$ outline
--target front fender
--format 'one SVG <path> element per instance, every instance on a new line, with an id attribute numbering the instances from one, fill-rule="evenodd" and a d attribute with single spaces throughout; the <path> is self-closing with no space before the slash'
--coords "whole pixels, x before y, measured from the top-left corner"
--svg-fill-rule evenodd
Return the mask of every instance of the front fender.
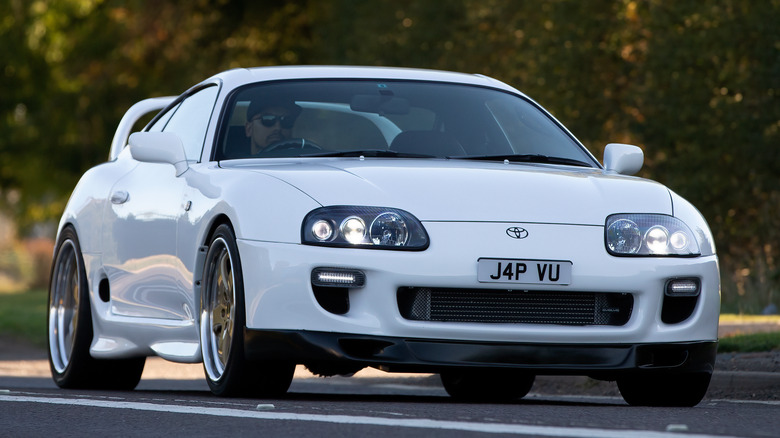
<path id="1" fill-rule="evenodd" d="M 693 232 L 696 238 L 703 256 L 709 256 L 716 255 L 716 251 L 714 239 L 710 229 L 703 215 L 689 202 L 674 192 L 669 190 L 673 206 L 673 215 L 687 224 Z"/>
<path id="2" fill-rule="evenodd" d="M 262 173 L 245 171 L 237 169 L 215 171 L 215 182 L 220 188 L 219 198 L 207 214 L 211 218 L 222 216 L 229 218 L 238 239 L 285 243 L 301 243 L 301 223 L 308 212 L 322 206 L 307 194 L 282 180 Z M 208 224 L 214 220 L 206 220 Z"/>
<path id="3" fill-rule="evenodd" d="M 204 166 L 194 165 L 181 176 L 186 179 L 189 192 L 185 194 L 185 203 L 189 208 L 184 220 L 179 223 L 178 251 L 181 259 L 193 274 L 193 288 L 195 303 L 199 303 L 201 298 L 200 284 L 202 280 L 205 256 L 211 233 L 219 223 L 228 222 L 232 227 L 238 240 L 262 241 L 292 244 L 300 244 L 300 231 L 303 220 L 307 212 L 322 206 L 300 190 L 281 180 L 261 173 L 232 169 L 222 169 L 212 163 Z M 246 269 L 260 261 L 242 259 Z M 196 315 L 194 319 L 199 320 L 200 315 Z"/>
<path id="4" fill-rule="evenodd" d="M 207 243 L 208 233 L 215 223 L 226 217 L 231 224 L 238 239 L 300 244 L 300 232 L 302 221 L 306 214 L 321 205 L 301 190 L 277 178 L 263 173 L 233 168 L 223 169 L 212 165 L 207 172 L 193 167 L 182 176 L 187 179 L 191 192 L 185 201 L 191 201 L 192 208 L 183 224 L 198 227 L 197 231 L 193 230 L 184 232 L 185 236 L 193 232 L 201 237 L 200 242 Z"/>

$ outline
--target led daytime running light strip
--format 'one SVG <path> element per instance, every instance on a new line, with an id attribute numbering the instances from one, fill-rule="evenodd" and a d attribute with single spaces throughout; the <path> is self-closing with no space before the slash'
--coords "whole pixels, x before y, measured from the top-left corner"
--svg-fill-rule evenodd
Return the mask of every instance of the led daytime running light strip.
<path id="1" fill-rule="evenodd" d="M 351 284 L 355 282 L 355 275 L 345 272 L 333 272 L 323 271 L 317 273 L 317 277 L 318 281 L 322 282 L 333 283 L 342 283 Z"/>
<path id="2" fill-rule="evenodd" d="M 358 288 L 364 286 L 366 278 L 364 273 L 359 270 L 340 268 L 336 268 L 318 267 L 313 270 L 311 274 L 311 281 L 314 286 L 331 287 L 345 287 Z"/>

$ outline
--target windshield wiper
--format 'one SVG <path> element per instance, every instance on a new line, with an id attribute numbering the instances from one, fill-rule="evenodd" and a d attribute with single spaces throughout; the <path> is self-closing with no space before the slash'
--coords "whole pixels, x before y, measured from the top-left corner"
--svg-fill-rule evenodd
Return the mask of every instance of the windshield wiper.
<path id="1" fill-rule="evenodd" d="M 369 150 L 360 150 L 338 151 L 325 152 L 301 155 L 299 157 L 358 157 L 362 156 L 367 157 L 379 157 L 402 158 L 438 158 L 433 155 L 424 154 L 408 153 L 377 149 L 371 149 Z"/>
<path id="2" fill-rule="evenodd" d="M 458 156 L 446 157 L 452 159 L 476 160 L 493 161 L 504 161 L 530 163 L 540 163 L 559 164 L 586 167 L 593 167 L 592 165 L 582 161 L 574 159 L 562 157 L 551 156 L 539 154 L 513 154 L 509 155 L 493 155 L 471 156 Z"/>

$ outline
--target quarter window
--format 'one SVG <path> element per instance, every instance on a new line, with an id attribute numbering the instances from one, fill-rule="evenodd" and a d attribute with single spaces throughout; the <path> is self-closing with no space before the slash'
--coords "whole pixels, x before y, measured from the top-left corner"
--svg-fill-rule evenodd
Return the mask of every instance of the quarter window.
<path id="1" fill-rule="evenodd" d="M 169 110 L 165 113 L 150 126 L 146 131 L 153 132 L 161 132 L 168 122 L 173 114 L 179 109 L 180 103 L 174 107 Z"/>

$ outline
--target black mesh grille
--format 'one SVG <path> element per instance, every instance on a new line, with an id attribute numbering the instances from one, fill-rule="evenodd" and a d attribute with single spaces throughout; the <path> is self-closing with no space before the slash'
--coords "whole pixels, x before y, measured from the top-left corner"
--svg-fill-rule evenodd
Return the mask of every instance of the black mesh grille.
<path id="1" fill-rule="evenodd" d="M 630 317 L 633 305 L 633 298 L 631 294 L 558 291 L 522 291 L 467 289 L 409 288 L 398 289 L 398 303 L 401 314 L 405 319 L 425 321 L 496 323 L 558 324 L 575 325 L 624 325 Z"/>

